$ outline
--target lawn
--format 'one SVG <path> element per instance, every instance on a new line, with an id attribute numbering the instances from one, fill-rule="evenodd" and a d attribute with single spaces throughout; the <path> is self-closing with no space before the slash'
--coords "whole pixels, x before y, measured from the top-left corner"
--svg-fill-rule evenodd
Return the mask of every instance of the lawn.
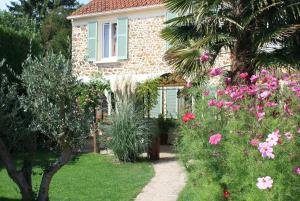
<path id="1" fill-rule="evenodd" d="M 121 164 L 115 161 L 112 157 L 93 154 L 83 154 L 76 160 L 71 162 L 65 166 L 54 176 L 50 191 L 50 200 L 54 201 L 126 201 L 133 200 L 153 176 L 154 172 L 152 165 L 147 162 Z M 0 164 L 0 201 L 12 201 L 20 199 L 18 189 L 8 176 L 6 171 Z M 42 169 L 36 165 L 34 168 L 33 185 L 36 190 L 41 177 Z M 39 154 L 35 162 L 39 161 L 44 157 L 49 157 L 49 154 Z"/>

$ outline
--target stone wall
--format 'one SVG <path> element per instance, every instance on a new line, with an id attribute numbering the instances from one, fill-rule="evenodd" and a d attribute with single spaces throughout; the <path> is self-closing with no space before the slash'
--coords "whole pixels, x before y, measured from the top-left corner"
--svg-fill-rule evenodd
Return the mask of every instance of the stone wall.
<path id="1" fill-rule="evenodd" d="M 97 64 L 88 62 L 86 57 L 87 53 L 87 24 L 78 25 L 74 25 L 72 31 L 72 53 L 73 63 L 75 67 L 75 72 L 79 74 L 79 76 L 90 76 L 96 72 L 100 72 L 105 76 L 120 74 L 137 74 L 160 73 L 170 72 L 170 68 L 163 59 L 164 52 L 166 51 L 166 43 L 160 36 L 160 32 L 164 26 L 165 16 L 161 16 L 159 17 L 137 18 L 129 19 L 128 46 L 128 59 L 120 62 L 106 63 L 99 63 Z"/>
<path id="2" fill-rule="evenodd" d="M 81 77 L 89 77 L 98 72 L 101 72 L 103 76 L 118 75 L 129 74 L 133 75 L 138 74 L 162 74 L 173 71 L 166 63 L 163 58 L 163 56 L 166 50 L 166 43 L 160 36 L 161 31 L 164 26 L 165 16 L 151 16 L 153 17 L 133 18 L 129 18 L 128 49 L 128 59 L 120 62 L 106 63 L 93 63 L 87 61 L 87 44 L 88 32 L 86 23 L 82 23 L 79 25 L 73 24 L 72 31 L 72 53 L 73 63 L 75 67 L 75 72 Z M 225 50 L 217 57 L 215 66 L 225 66 L 230 65 L 230 54 Z"/>

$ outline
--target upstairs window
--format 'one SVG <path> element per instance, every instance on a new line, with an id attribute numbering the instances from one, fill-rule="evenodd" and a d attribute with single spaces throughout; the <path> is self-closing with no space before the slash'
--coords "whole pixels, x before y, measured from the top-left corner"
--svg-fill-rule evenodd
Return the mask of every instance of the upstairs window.
<path id="1" fill-rule="evenodd" d="M 117 23 L 104 23 L 103 26 L 103 58 L 108 58 L 117 57 Z"/>

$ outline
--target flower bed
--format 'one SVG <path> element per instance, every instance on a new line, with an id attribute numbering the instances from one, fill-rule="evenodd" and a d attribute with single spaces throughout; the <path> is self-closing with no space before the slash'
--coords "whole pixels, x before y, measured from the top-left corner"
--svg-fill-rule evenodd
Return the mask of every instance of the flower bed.
<path id="1" fill-rule="evenodd" d="M 213 200 L 218 201 L 222 200 L 253 201 L 269 200 L 296 201 L 300 200 L 300 89 L 300 74 L 287 74 L 277 75 L 266 70 L 262 71 L 256 75 L 249 77 L 247 73 L 240 73 L 241 84 L 237 86 L 230 85 L 230 79 L 225 78 L 224 87 L 221 87 L 214 92 L 205 90 L 206 87 L 198 88 L 194 87 L 191 91 L 196 99 L 195 114 L 188 113 L 183 116 L 177 146 L 178 150 L 190 173 L 189 186 L 193 188 L 198 200 Z M 218 76 L 223 72 L 218 69 L 213 69 L 209 76 Z"/>

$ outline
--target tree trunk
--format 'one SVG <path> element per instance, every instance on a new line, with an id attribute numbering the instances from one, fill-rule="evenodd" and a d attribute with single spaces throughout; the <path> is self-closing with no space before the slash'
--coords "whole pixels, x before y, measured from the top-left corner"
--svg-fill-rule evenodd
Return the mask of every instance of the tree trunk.
<path id="1" fill-rule="evenodd" d="M 97 139 L 98 133 L 97 125 L 95 122 L 92 127 L 93 137 L 93 141 L 94 153 L 99 153 L 99 144 Z"/>
<path id="2" fill-rule="evenodd" d="M 231 73 L 232 82 L 233 84 L 237 84 L 243 82 L 244 82 L 244 80 L 239 78 L 240 73 L 248 73 L 248 77 L 246 80 L 247 83 L 250 83 L 250 78 L 255 72 L 255 61 L 254 63 L 255 56 L 252 49 L 253 49 L 251 45 L 251 38 L 248 36 L 244 36 L 237 40 L 237 41 L 232 51 L 232 64 Z"/>
<path id="3" fill-rule="evenodd" d="M 36 200 L 41 201 L 48 201 L 49 199 L 49 189 L 51 181 L 55 173 L 69 161 L 72 159 L 73 155 L 71 149 L 71 148 L 67 147 L 69 148 L 64 148 L 64 149 L 60 157 L 59 158 L 49 169 L 45 170 L 43 175 L 39 190 L 38 199 Z"/>
<path id="4" fill-rule="evenodd" d="M 7 149 L 2 139 L 0 137 L 0 157 L 3 162 L 6 169 L 10 177 L 17 185 L 20 190 L 22 198 L 22 201 L 32 201 L 33 197 L 33 193 L 31 183 L 28 183 L 28 181 L 31 181 L 31 175 L 27 174 L 30 172 L 31 174 L 31 170 L 28 172 L 28 166 L 27 161 L 24 165 L 22 171 L 17 171 L 17 170 L 13 162 L 11 155 Z"/>

